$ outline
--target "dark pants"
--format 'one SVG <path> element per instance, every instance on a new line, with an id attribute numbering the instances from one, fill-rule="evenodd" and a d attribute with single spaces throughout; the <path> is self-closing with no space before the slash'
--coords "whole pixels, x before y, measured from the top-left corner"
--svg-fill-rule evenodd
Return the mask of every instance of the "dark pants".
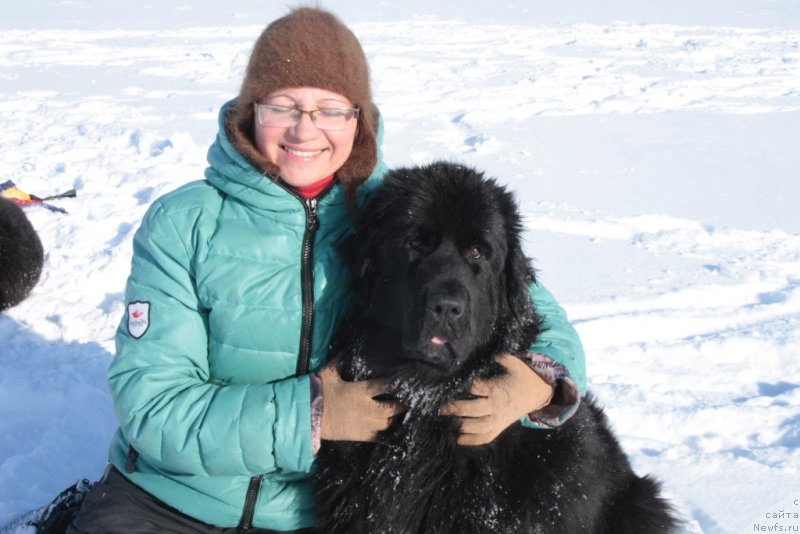
<path id="1" fill-rule="evenodd" d="M 131 482 L 114 467 L 110 466 L 103 478 L 92 487 L 85 497 L 78 515 L 67 529 L 67 534 L 92 534 L 96 533 L 117 534 L 173 533 L 178 534 L 200 533 L 223 534 L 236 534 L 237 528 L 219 528 L 198 521 L 176 510 L 143 490 Z M 247 534 L 281 534 L 277 531 L 251 528 L 247 530 Z M 310 534 L 312 529 L 303 529 L 290 532 L 298 534 Z"/>

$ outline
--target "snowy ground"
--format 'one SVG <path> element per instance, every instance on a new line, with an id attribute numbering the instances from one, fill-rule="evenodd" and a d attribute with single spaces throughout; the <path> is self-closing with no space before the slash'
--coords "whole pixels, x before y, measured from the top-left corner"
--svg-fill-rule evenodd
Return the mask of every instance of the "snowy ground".
<path id="1" fill-rule="evenodd" d="M 515 188 L 528 221 L 527 245 L 544 281 L 569 311 L 587 348 L 590 386 L 602 400 L 637 470 L 657 475 L 687 520 L 686 533 L 800 532 L 800 219 L 800 5 L 793 0 L 756 0 L 648 2 L 628 0 L 508 3 L 461 0 L 457 9 L 424 1 L 330 0 L 324 4 L 340 13 L 361 38 L 372 64 L 376 95 L 387 124 L 385 155 L 391 166 L 447 157 L 480 166 Z M 206 149 L 215 134 L 217 108 L 236 93 L 251 45 L 265 23 L 286 11 L 282 2 L 225 1 L 137 3 L 118 0 L 6 1 L 0 23 L 0 182 L 11 179 L 27 191 L 44 195 L 76 187 L 79 197 L 58 202 L 70 215 L 28 209 L 47 251 L 46 271 L 32 298 L 0 319 L 0 523 L 47 501 L 77 478 L 99 476 L 115 423 L 103 376 L 113 352 L 113 332 L 122 313 L 132 234 L 151 200 L 184 182 L 202 177 Z"/>

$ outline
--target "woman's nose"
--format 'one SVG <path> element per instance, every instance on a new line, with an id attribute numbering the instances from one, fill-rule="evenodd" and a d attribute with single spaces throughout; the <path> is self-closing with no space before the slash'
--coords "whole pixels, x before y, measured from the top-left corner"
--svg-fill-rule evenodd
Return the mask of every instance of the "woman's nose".
<path id="1" fill-rule="evenodd" d="M 320 131 L 314 123 L 309 113 L 302 113 L 296 124 L 291 129 L 294 135 L 299 138 L 306 139 L 315 137 Z"/>

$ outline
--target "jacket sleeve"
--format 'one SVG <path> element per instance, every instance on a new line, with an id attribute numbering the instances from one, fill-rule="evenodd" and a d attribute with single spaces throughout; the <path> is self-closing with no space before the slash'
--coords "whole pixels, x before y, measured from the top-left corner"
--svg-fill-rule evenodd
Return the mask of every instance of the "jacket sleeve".
<path id="1" fill-rule="evenodd" d="M 545 355 L 566 368 L 570 377 L 578 387 L 581 395 L 586 394 L 586 365 L 583 347 L 576 330 L 570 323 L 564 310 L 549 291 L 539 283 L 535 283 L 530 288 L 531 297 L 538 314 L 543 317 L 542 331 L 534 343 L 529 352 Z"/>
<path id="2" fill-rule="evenodd" d="M 577 411 L 581 396 L 586 393 L 586 375 L 584 351 L 577 333 L 568 320 L 566 313 L 546 288 L 537 282 L 530 287 L 530 293 L 535 308 L 543 320 L 541 332 L 527 354 L 518 356 L 530 364 L 533 370 L 554 387 L 554 396 L 549 405 L 534 413 L 520 419 L 523 426 L 534 428 L 553 428 L 561 425 Z"/>
<path id="3" fill-rule="evenodd" d="M 308 375 L 264 384 L 235 384 L 213 383 L 209 373 L 207 312 L 201 306 L 195 290 L 192 237 L 179 232 L 173 220 L 182 217 L 180 226 L 190 235 L 193 227 L 188 215 L 168 215 L 158 202 L 150 210 L 134 238 L 132 267 L 126 290 L 127 309 L 116 335 L 117 354 L 107 374 L 118 421 L 129 444 L 152 466 L 174 473 L 210 475 L 252 475 L 270 473 L 281 467 L 284 471 L 309 472 L 313 459 L 311 448 L 310 386 Z M 149 320 L 143 332 L 142 325 L 131 327 L 130 310 L 149 311 Z"/>

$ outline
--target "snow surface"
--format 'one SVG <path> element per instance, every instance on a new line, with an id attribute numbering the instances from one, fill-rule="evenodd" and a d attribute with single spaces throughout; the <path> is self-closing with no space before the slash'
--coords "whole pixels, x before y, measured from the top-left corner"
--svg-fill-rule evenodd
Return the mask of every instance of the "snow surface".
<path id="1" fill-rule="evenodd" d="M 328 0 L 324 5 L 338 12 L 360 37 L 371 62 L 376 96 L 386 121 L 385 159 L 394 166 L 451 158 L 481 167 L 516 190 L 527 220 L 527 250 L 576 325 L 587 349 L 590 388 L 599 396 L 638 472 L 657 475 L 687 521 L 686 533 L 800 532 L 800 215 L 800 4 L 794 0 L 675 0 L 668 2 L 613 0 L 461 2 L 432 4 L 427 0 Z M 203 174 L 206 150 L 215 135 L 217 108 L 236 93 L 251 45 L 265 23 L 286 12 L 285 3 L 245 0 L 145 3 L 116 0 L 5 0 L 0 30 L 0 182 L 10 178 L 27 191 L 43 195 L 76 188 L 78 198 L 58 201 L 69 216 L 34 208 L 27 211 L 47 250 L 45 273 L 30 299 L 0 319 L 0 523 L 43 503 L 77 480 L 101 475 L 115 421 L 103 375 L 114 352 L 113 334 L 121 315 L 133 234 L 147 206 L 158 196 Z"/>

